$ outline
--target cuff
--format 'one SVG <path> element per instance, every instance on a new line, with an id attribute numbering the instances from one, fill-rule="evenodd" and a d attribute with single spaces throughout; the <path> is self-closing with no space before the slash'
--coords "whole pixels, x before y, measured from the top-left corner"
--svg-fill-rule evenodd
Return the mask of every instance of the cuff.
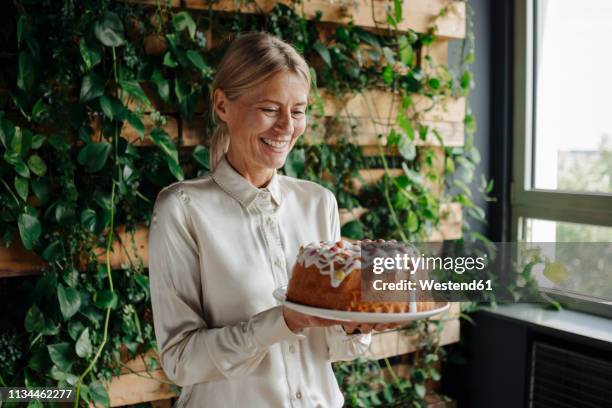
<path id="1" fill-rule="evenodd" d="M 279 305 L 253 316 L 252 325 L 254 336 L 259 346 L 267 347 L 275 343 L 283 341 L 293 341 L 305 339 L 305 335 L 292 332 L 287 325 L 283 315 L 283 306 Z"/>

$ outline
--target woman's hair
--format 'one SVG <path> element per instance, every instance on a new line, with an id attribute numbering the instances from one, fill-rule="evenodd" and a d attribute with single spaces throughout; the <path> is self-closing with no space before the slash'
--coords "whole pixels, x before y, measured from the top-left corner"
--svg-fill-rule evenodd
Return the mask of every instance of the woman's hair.
<path id="1" fill-rule="evenodd" d="M 234 100 L 250 89 L 257 86 L 273 75 L 283 70 L 297 74 L 303 78 L 310 90 L 311 79 L 309 67 L 304 59 L 293 46 L 270 34 L 263 32 L 249 32 L 233 40 L 218 66 L 212 85 L 210 93 L 210 102 L 211 118 L 214 129 L 210 142 L 210 165 L 212 171 L 228 148 L 230 142 L 227 125 L 216 114 L 214 104 L 214 93 L 216 89 L 221 89 L 230 100 Z"/>

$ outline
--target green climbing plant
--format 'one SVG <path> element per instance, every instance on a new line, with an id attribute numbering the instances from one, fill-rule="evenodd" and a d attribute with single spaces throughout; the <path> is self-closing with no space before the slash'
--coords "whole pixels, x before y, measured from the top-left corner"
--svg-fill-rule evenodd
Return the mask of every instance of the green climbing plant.
<path id="1" fill-rule="evenodd" d="M 475 203 L 470 189 L 479 155 L 473 144 L 475 120 L 469 111 L 464 120 L 468 134 L 465 147 L 445 147 L 437 129 L 422 122 L 423 115 L 453 96 L 468 96 L 473 80 L 468 66 L 473 60 L 473 35 L 469 29 L 458 74 L 436 61 L 424 51 L 436 41 L 436 26 L 424 33 L 394 30 L 404 17 L 401 1 L 391 2 L 387 14 L 388 30 L 371 31 L 350 24 L 330 27 L 320 24 L 321 14 L 306 20 L 299 3 L 278 4 L 266 14 L 218 13 L 211 8 L 195 13 L 171 8 L 168 2 L 160 0 L 147 6 L 111 0 L 57 1 L 15 0 L 15 18 L 2 40 L 5 60 L 0 77 L 0 234 L 6 248 L 20 243 L 45 261 L 37 277 L 20 279 L 9 301 L 16 306 L 0 322 L 0 343 L 12 346 L 0 348 L 0 385 L 71 386 L 77 390 L 76 406 L 91 402 L 107 407 L 110 401 L 102 382 L 126 369 L 123 361 L 155 347 L 147 272 L 143 261 L 137 254 L 134 232 L 149 225 L 154 198 L 162 187 L 174 181 L 200 176 L 209 170 L 207 145 L 185 146 L 185 140 L 172 138 L 177 129 L 208 118 L 206 102 L 211 81 L 226 45 L 217 41 L 224 36 L 252 30 L 266 30 L 295 45 L 308 59 L 317 85 L 308 111 L 311 125 L 302 142 L 293 150 L 283 171 L 292 176 L 315 181 L 334 191 L 340 207 L 351 210 L 366 207 L 367 213 L 343 226 L 343 235 L 353 238 L 378 238 L 420 241 L 440 224 L 440 203 L 457 202 L 463 204 L 470 219 L 483 221 L 483 212 Z M 337 364 L 336 372 L 349 406 L 423 405 L 428 380 L 439 380 L 438 366 L 444 354 L 435 337 L 444 323 L 425 321 L 405 329 L 418 335 L 422 350 L 415 354 L 409 379 L 395 374 L 389 361 Z M 321 90 L 337 97 L 379 89 L 396 93 L 401 106 L 396 117 L 388 117 L 384 124 L 372 112 L 368 120 L 389 130 L 380 131 L 377 151 L 366 154 L 354 141 L 357 125 L 344 126 L 339 116 L 326 123 Z M 354 182 L 366 168 L 384 168 L 387 173 L 379 183 L 358 189 Z M 436 151 L 418 146 L 432 138 L 442 146 L 447 177 L 444 181 L 435 169 Z M 430 101 L 426 108 L 417 108 L 413 99 L 416 94 Z M 432 186 L 446 183 L 448 188 L 435 192 Z M 482 192 L 491 192 L 491 183 L 485 180 Z M 463 236 L 472 236 L 466 218 Z M 390 168 L 401 169 L 402 175 L 391 176 Z M 150 370 L 157 368 L 154 359 L 146 361 Z M 344 106 L 341 116 L 352 117 Z M 209 123 L 200 131 L 209 134 Z"/>

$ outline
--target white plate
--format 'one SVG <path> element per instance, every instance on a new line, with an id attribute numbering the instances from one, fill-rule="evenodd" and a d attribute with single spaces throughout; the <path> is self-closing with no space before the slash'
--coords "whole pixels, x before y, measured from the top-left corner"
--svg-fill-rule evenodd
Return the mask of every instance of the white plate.
<path id="1" fill-rule="evenodd" d="M 289 308 L 305 314 L 329 319 L 360 323 L 393 323 L 406 322 L 423 319 L 433 316 L 448 310 L 450 305 L 449 302 L 439 302 L 439 307 L 434 309 L 420 312 L 408 313 L 389 313 L 357 312 L 327 309 L 304 305 L 296 303 L 286 300 L 286 285 L 276 289 L 273 293 L 273 297 Z"/>

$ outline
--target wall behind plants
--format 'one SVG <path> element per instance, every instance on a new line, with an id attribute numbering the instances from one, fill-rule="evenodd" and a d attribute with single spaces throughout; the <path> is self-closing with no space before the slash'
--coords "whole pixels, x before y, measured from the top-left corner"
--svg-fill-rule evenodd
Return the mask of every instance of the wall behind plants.
<path id="1" fill-rule="evenodd" d="M 193 2 L 191 11 L 171 8 L 164 0 L 144 5 L 113 1 L 28 1 L 15 1 L 15 17 L 3 31 L 0 107 L 0 234 L 6 248 L 0 252 L 2 293 L 12 307 L 0 321 L 0 385 L 75 385 L 80 399 L 107 406 L 110 398 L 102 382 L 121 372 L 125 359 L 154 348 L 146 264 L 146 230 L 157 191 L 172 182 L 205 174 L 208 170 L 208 90 L 218 62 L 232 35 L 251 30 L 266 30 L 294 44 L 310 62 L 316 82 L 309 109 L 310 128 L 283 170 L 286 174 L 317 181 L 333 191 L 344 210 L 343 235 L 352 238 L 384 238 L 412 241 L 461 237 L 461 216 L 448 228 L 449 209 L 461 204 L 472 218 L 483 219 L 483 212 L 474 202 L 470 186 L 479 157 L 473 145 L 474 118 L 453 101 L 467 96 L 474 80 L 466 67 L 473 59 L 469 38 L 455 73 L 436 61 L 436 24 L 417 32 L 401 24 L 406 18 L 401 2 L 388 3 L 383 28 L 321 22 L 322 15 L 302 16 L 300 3 L 275 6 L 266 13 L 213 11 L 202 2 Z M 371 366 L 339 366 L 338 371 L 350 404 L 361 405 L 394 400 L 398 392 L 421 404 L 427 380 L 436 378 L 437 347 L 433 343 L 406 381 L 362 395 L 365 387 L 347 378 L 358 371 L 362 385 L 374 378 L 366 375 Z M 380 106 L 390 99 L 376 97 L 376 90 L 392 95 L 390 122 L 378 128 L 380 118 L 360 106 Z M 446 134 L 431 122 L 451 111 L 461 115 Z M 439 18 L 453 17 L 455 2 L 440 2 Z M 447 134 L 456 135 L 459 125 L 461 141 L 446 146 Z M 360 109 L 364 112 L 357 118 L 349 115 Z"/>

